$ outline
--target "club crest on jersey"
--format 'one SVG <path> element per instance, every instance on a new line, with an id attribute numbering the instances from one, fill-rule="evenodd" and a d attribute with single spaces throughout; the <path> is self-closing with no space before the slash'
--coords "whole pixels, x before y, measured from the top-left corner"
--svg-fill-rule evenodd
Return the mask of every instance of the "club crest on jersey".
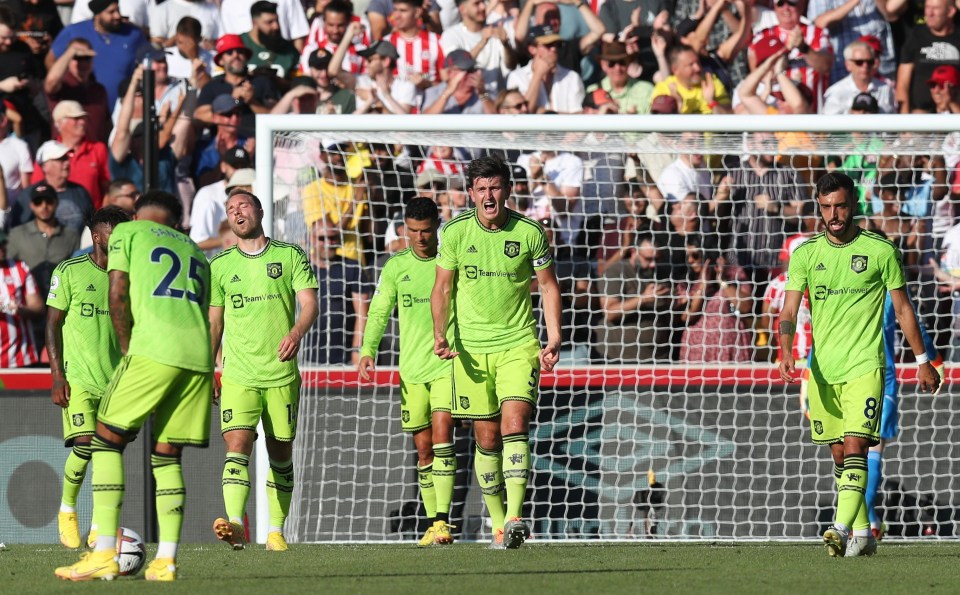
<path id="1" fill-rule="evenodd" d="M 859 274 L 863 272 L 867 269 L 868 263 L 868 257 L 864 255 L 852 255 L 851 260 L 851 268 L 855 273 Z"/>
<path id="2" fill-rule="evenodd" d="M 266 265 L 267 269 L 267 274 L 269 278 L 275 279 L 279 278 L 282 274 L 282 263 L 269 263 Z"/>
<path id="3" fill-rule="evenodd" d="M 227 409 L 222 412 L 222 415 L 223 423 L 228 423 L 232 420 L 233 416 L 232 409 Z"/>
<path id="4" fill-rule="evenodd" d="M 469 397 L 460 395 L 459 399 L 461 408 L 464 409 L 469 409 L 470 405 L 470 402 Z"/>
<path id="5" fill-rule="evenodd" d="M 82 413 L 72 414 L 72 422 L 75 427 L 81 427 L 84 423 L 84 414 Z"/>
<path id="6" fill-rule="evenodd" d="M 520 242 L 506 240 L 504 246 L 504 253 L 507 257 L 512 258 L 517 257 L 520 253 Z"/>
<path id="7" fill-rule="evenodd" d="M 821 421 L 815 420 L 814 423 L 814 430 L 818 435 L 823 434 L 823 426 Z"/>
<path id="8" fill-rule="evenodd" d="M 401 415 L 403 423 L 408 423 L 410 420 L 410 412 L 407 410 L 403 410 Z"/>

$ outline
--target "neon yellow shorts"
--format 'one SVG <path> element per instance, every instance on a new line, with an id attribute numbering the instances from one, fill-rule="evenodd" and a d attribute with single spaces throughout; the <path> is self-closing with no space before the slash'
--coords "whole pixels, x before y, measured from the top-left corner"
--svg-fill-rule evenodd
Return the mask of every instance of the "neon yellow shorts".
<path id="1" fill-rule="evenodd" d="M 141 356 L 124 356 L 115 371 L 110 384 L 101 400 L 97 418 L 112 430 L 130 438 L 136 435 L 149 415 L 154 414 L 153 441 L 182 446 L 207 446 L 209 442 L 210 413 L 212 396 L 212 372 L 200 372 L 162 364 Z"/>
<path id="2" fill-rule="evenodd" d="M 879 431 L 883 405 L 884 370 L 879 368 L 862 376 L 841 384 L 823 384 L 818 382 L 811 376 L 807 389 L 807 401 L 809 405 L 812 441 L 816 444 L 830 444 L 842 442 L 845 436 L 852 436 L 866 438 L 873 444 L 878 443 L 880 438 Z"/>
<path id="3" fill-rule="evenodd" d="M 221 433 L 236 430 L 248 430 L 256 432 L 258 424 L 262 417 L 264 431 L 266 435 L 279 441 L 292 442 L 296 435 L 297 416 L 301 382 L 298 376 L 295 381 L 283 386 L 264 388 L 251 388 L 232 382 L 228 379 L 221 377 Z"/>
<path id="4" fill-rule="evenodd" d="M 454 418 L 485 420 L 499 416 L 502 403 L 508 400 L 526 401 L 535 407 L 537 402 L 540 368 L 539 358 L 540 346 L 538 341 L 534 341 L 500 352 L 473 355 L 461 349 L 454 361 L 454 389 L 450 412 Z"/>
<path id="5" fill-rule="evenodd" d="M 452 378 L 449 373 L 430 382 L 424 383 L 405 383 L 401 377 L 401 426 L 403 431 L 409 433 L 415 433 L 432 425 L 432 412 L 437 411 L 449 412 L 451 408 L 452 386 Z"/>
<path id="6" fill-rule="evenodd" d="M 62 409 L 62 421 L 65 446 L 72 446 L 75 439 L 82 436 L 93 436 L 96 430 L 97 412 L 101 399 L 101 395 L 92 393 L 82 387 L 70 385 L 70 398 L 67 408 Z"/>

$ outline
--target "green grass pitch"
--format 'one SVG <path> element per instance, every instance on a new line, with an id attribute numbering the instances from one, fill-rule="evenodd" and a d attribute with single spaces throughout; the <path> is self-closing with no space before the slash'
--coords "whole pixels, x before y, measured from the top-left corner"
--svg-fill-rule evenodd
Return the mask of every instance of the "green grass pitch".
<path id="1" fill-rule="evenodd" d="M 604 543 L 549 544 L 532 542 L 514 551 L 490 551 L 480 544 L 459 544 L 443 548 L 418 549 L 412 545 L 294 545 L 285 553 L 267 552 L 257 544 L 237 553 L 224 547 L 187 545 L 181 547 L 178 582 L 171 584 L 146 583 L 142 578 L 120 578 L 113 582 L 67 583 L 53 576 L 54 567 L 76 561 L 77 553 L 53 546 L 10 545 L 0 553 L 0 593 L 187 593 L 205 595 L 225 593 L 255 593 L 259 595 L 297 594 L 406 593 L 422 595 L 446 593 L 579 595 L 601 593 L 717 593 L 872 593 L 957 593 L 960 589 L 960 543 L 881 543 L 879 553 L 872 558 L 832 559 L 818 543 L 801 544 L 725 543 L 714 544 Z"/>

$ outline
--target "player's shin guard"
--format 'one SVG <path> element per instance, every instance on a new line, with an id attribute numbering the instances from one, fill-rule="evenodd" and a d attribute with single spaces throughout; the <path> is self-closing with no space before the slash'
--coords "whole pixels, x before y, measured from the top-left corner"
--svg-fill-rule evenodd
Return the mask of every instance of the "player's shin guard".
<path id="1" fill-rule="evenodd" d="M 840 480 L 836 521 L 838 525 L 855 529 L 869 528 L 864 502 L 868 471 L 866 457 L 859 455 L 846 455 L 844 459 L 844 467 L 842 476 Z"/>
<path id="2" fill-rule="evenodd" d="M 447 521 L 454 490 L 457 465 L 457 461 L 453 444 L 448 443 L 434 445 L 433 477 L 436 499 L 436 510 L 438 519 Z"/>
<path id="3" fill-rule="evenodd" d="M 529 438 L 527 433 L 517 433 L 503 436 L 503 457 L 502 464 L 504 481 L 506 486 L 507 503 L 506 518 L 521 518 L 522 507 L 524 502 L 530 464 Z"/>
<path id="4" fill-rule="evenodd" d="M 86 474 L 88 465 L 91 459 L 91 448 L 90 444 L 75 444 L 65 463 L 64 470 L 64 479 L 62 491 L 62 504 L 75 509 L 77 498 Z"/>
<path id="5" fill-rule="evenodd" d="M 839 492 L 841 479 L 842 479 L 843 470 L 843 466 L 838 465 L 834 464 L 833 470 L 835 481 L 835 485 L 838 492 Z"/>
<path id="6" fill-rule="evenodd" d="M 869 521 L 872 526 L 880 527 L 880 519 L 875 509 L 877 502 L 878 491 L 882 481 L 882 452 L 870 451 L 867 458 L 868 466 L 868 478 L 865 496 L 865 499 Z"/>
<path id="7" fill-rule="evenodd" d="M 157 521 L 159 529 L 159 542 L 164 543 L 179 543 L 183 521 L 183 511 L 186 492 L 183 477 L 180 457 L 153 453 L 150 458 L 156 485 L 156 503 Z"/>
<path id="8" fill-rule="evenodd" d="M 504 482 L 501 470 L 501 457 L 499 452 L 489 451 L 477 445 L 475 457 L 475 470 L 485 505 L 491 517 L 492 525 L 494 530 L 500 529 L 502 530 L 505 518 L 504 501 Z"/>
<path id="9" fill-rule="evenodd" d="M 241 453 L 227 452 L 222 475 L 222 488 L 225 510 L 228 520 L 241 525 L 250 491 L 249 467 L 249 456 Z"/>
<path id="10" fill-rule="evenodd" d="M 267 480 L 267 495 L 269 514 L 269 523 L 271 530 L 282 531 L 284 523 L 289 513 L 290 505 L 294 489 L 294 471 L 292 461 L 278 462 L 270 459 L 270 470 Z"/>
<path id="11" fill-rule="evenodd" d="M 424 505 L 426 516 L 432 521 L 436 518 L 437 510 L 435 486 L 433 476 L 433 464 L 422 465 L 417 467 L 418 479 L 421 499 Z"/>
<path id="12" fill-rule="evenodd" d="M 99 534 L 96 546 L 97 551 L 114 549 L 116 545 L 116 536 L 124 493 L 125 483 L 123 460 L 123 445 L 111 442 L 95 435 L 91 442 L 91 458 L 93 469 L 92 481 L 93 509 L 93 521 L 98 526 Z"/>

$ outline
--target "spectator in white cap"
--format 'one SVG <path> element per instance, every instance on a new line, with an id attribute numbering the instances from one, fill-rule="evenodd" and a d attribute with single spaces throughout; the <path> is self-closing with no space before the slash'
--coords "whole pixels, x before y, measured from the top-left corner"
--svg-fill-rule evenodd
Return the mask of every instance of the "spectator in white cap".
<path id="1" fill-rule="evenodd" d="M 496 114 L 495 102 L 487 92 L 481 72 L 477 69 L 475 61 L 468 50 L 456 49 L 446 56 L 444 62 L 447 80 L 426 90 L 424 97 L 424 114 Z"/>
<path id="2" fill-rule="evenodd" d="M 103 142 L 107 141 L 110 126 L 108 120 L 108 96 L 106 88 L 98 82 L 93 74 L 93 62 L 95 54 L 89 41 L 83 38 L 76 38 L 70 42 L 65 52 L 56 60 L 47 73 L 44 83 L 44 91 L 47 97 L 48 108 L 52 112 L 58 103 L 65 100 L 72 100 L 78 102 L 86 113 L 87 119 L 87 136 L 90 140 Z M 51 122 L 52 134 L 55 138 L 57 132 L 55 125 Z"/>
<path id="3" fill-rule="evenodd" d="M 11 204 L 11 226 L 21 225 L 33 219 L 34 215 L 30 203 L 32 193 L 41 186 L 49 188 L 57 194 L 56 217 L 62 225 L 75 231 L 79 235 L 89 217 L 94 211 L 89 194 L 82 186 L 69 180 L 71 151 L 69 147 L 55 141 L 47 141 L 41 145 L 36 154 L 36 159 L 41 176 L 40 180 L 21 193 L 16 202 Z"/>

